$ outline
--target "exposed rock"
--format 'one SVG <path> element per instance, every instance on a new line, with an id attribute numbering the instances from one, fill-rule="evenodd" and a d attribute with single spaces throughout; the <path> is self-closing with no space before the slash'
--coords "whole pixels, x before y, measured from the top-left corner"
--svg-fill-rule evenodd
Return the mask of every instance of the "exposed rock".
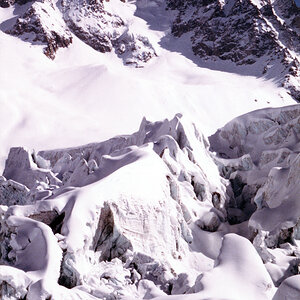
<path id="1" fill-rule="evenodd" d="M 105 8 L 105 4 L 100 1 L 87 1 L 85 0 L 74 2 L 64 0 L 62 3 L 63 16 L 66 23 L 72 32 L 91 47 L 98 51 L 103 53 L 108 52 L 115 51 L 117 55 L 123 59 L 125 65 L 133 65 L 137 67 L 141 66 L 153 57 L 156 56 L 155 50 L 147 38 L 131 31 L 128 24 L 119 16 L 108 12 Z"/>
<path id="2" fill-rule="evenodd" d="M 0 268 L 0 295 L 1 299 L 7 299 L 14 300 L 25 299 L 26 295 L 28 291 L 27 289 L 31 281 L 30 279 L 25 272 L 19 269 L 8 266 L 1 265 Z"/>
<path id="3" fill-rule="evenodd" d="M 54 60 L 56 51 L 60 48 L 68 47 L 72 42 L 72 36 L 69 30 L 65 24 L 58 9 L 52 0 L 40 0 L 33 3 L 25 13 L 17 18 L 16 22 L 11 29 L 7 30 L 8 33 L 19 36 L 24 40 L 37 44 L 45 44 L 44 54 Z"/>
<path id="4" fill-rule="evenodd" d="M 43 223 L 49 226 L 52 230 L 54 234 L 59 233 L 61 229 L 63 221 L 65 214 L 63 213 L 59 215 L 55 210 L 51 211 L 44 211 L 37 213 L 29 215 L 28 217 L 32 219 Z"/>
<path id="5" fill-rule="evenodd" d="M 1 205 L 8 205 L 6 206 L 15 205 L 23 205 L 31 203 L 33 199 L 31 195 L 30 194 L 30 190 L 25 186 L 19 183 L 12 180 L 7 180 L 3 177 L 0 177 L 0 201 Z"/>
<path id="6" fill-rule="evenodd" d="M 13 0 L 1 0 L 0 3 L 0 7 L 4 8 L 8 8 L 9 6 L 13 5 L 15 1 Z"/>
<path id="7" fill-rule="evenodd" d="M 95 237 L 95 251 L 101 251 L 100 260 L 105 260 L 110 261 L 114 258 L 120 258 L 128 249 L 132 250 L 132 246 L 129 240 L 123 235 L 119 231 L 114 222 L 114 216 L 113 212 L 107 203 L 104 203 L 104 207 L 102 208 L 99 220 L 98 228 Z"/>
<path id="8" fill-rule="evenodd" d="M 196 222 L 196 223 L 201 229 L 212 232 L 217 231 L 218 228 L 221 222 L 217 214 L 213 212 L 208 212 L 210 213 L 205 214 L 202 218 L 197 221 Z"/>
<path id="9" fill-rule="evenodd" d="M 49 58 L 54 59 L 58 49 L 68 47 L 72 42 L 72 33 L 94 49 L 102 53 L 114 51 L 123 60 L 125 65 L 131 65 L 137 67 L 141 67 L 152 58 L 157 55 L 155 50 L 148 38 L 137 32 L 131 30 L 130 26 L 118 15 L 107 10 L 102 0 L 82 0 L 78 1 L 62 0 L 58 5 L 51 0 L 40 0 L 32 2 L 24 14 L 18 16 L 14 25 L 6 31 L 7 33 L 19 36 L 24 40 L 36 44 L 46 45 L 44 52 Z M 14 4 L 15 0 L 1 0 L 0 7 L 7 7 Z M 29 1 L 24 0 L 20 0 L 15 2 L 22 5 Z"/>
<path id="10" fill-rule="evenodd" d="M 258 3 L 251 0 L 209 1 L 186 1 L 168 0 L 168 8 L 178 11 L 177 16 L 172 26 L 172 32 L 177 38 L 185 34 L 189 34 L 191 44 L 194 54 L 205 60 L 215 61 L 218 59 L 233 62 L 238 65 L 253 65 L 252 72 L 259 76 L 277 77 L 296 100 L 300 102 L 299 85 L 299 34 L 298 19 L 299 9 L 293 0 L 283 1 L 275 1 L 263 0 Z"/>

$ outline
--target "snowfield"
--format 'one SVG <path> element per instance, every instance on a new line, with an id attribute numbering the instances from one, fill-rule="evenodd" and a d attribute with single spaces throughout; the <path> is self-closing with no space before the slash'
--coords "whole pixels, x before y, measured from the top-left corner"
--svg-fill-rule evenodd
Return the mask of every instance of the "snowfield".
<path id="1" fill-rule="evenodd" d="M 45 0 L 25 3 L 0 0 L 0 117 L 2 129 L 0 133 L 0 168 L 3 174 L 0 178 L 0 298 L 4 300 L 88 299 L 227 300 L 299 300 L 300 224 L 299 188 L 300 160 L 300 108 L 291 95 L 291 90 L 279 80 L 286 73 L 271 75 L 283 69 L 278 59 L 272 60 L 272 67 L 267 55 L 257 59 L 256 66 L 268 62 L 271 70 L 267 75 L 251 76 L 254 67 L 246 64 L 235 68 L 233 62 L 222 60 L 203 61 L 191 51 L 191 32 L 186 32 L 180 37 L 171 34 L 174 18 L 185 27 L 174 8 L 166 10 L 166 2 L 159 0 L 111 1 L 59 1 Z M 195 8 L 192 4 L 183 11 L 187 23 L 195 17 Z M 242 0 L 257 8 L 262 9 L 267 1 Z M 231 11 L 235 1 L 220 1 L 219 6 Z M 297 90 L 297 73 L 290 81 Z"/>
<path id="2" fill-rule="evenodd" d="M 134 3 L 126 3 L 125 17 L 120 0 L 113 0 L 106 5 L 114 5 L 123 18 L 143 32 L 147 31 L 158 55 L 142 68 L 125 67 L 115 53 L 100 54 L 73 35 L 73 42 L 69 47 L 58 50 L 54 61 L 49 60 L 41 50 L 41 46 L 32 44 L 6 34 L 0 30 L 1 55 L 0 60 L 1 68 L 6 71 L 0 73 L 0 83 L 1 119 L 5 127 L 0 136 L 2 165 L 10 147 L 23 145 L 30 148 L 43 149 L 66 147 L 107 139 L 114 135 L 132 132 L 138 127 L 143 117 L 153 120 L 171 118 L 177 113 L 182 113 L 198 124 L 204 133 L 210 134 L 236 116 L 262 107 L 287 105 L 295 103 L 285 90 L 269 80 L 200 68 L 191 61 L 182 54 L 168 51 L 160 46 L 160 40 L 168 31 L 151 29 L 146 21 L 134 15 L 135 7 Z M 0 21 L 4 30 L 7 23 L 17 12 L 11 8 L 0 8 Z M 143 3 L 144 14 L 152 9 L 152 1 Z M 176 43 L 175 39 L 169 42 Z"/>

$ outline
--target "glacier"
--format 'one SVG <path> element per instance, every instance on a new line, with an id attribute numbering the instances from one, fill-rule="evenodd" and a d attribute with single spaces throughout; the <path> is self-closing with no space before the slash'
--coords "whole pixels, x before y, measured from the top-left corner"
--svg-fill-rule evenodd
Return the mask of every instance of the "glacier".
<path id="1" fill-rule="evenodd" d="M 299 9 L 293 0 L 217 0 L 182 1 L 144 0 L 129 1 L 75 0 L 0 0 L 0 118 L 1 122 L 0 145 L 0 214 L 0 298 L 5 300 L 28 299 L 127 299 L 268 300 L 299 299 L 300 227 L 298 197 L 300 119 L 299 96 Z"/>
<path id="2" fill-rule="evenodd" d="M 23 147 L 10 149 L 1 181 L 1 198 L 6 200 L 1 207 L 1 294 L 3 299 L 63 299 L 181 299 L 276 299 L 290 293 L 300 293 L 291 290 L 290 278 L 298 278 L 299 250 L 299 213 L 297 203 L 298 186 L 296 180 L 299 169 L 296 138 L 300 115 L 298 104 L 284 108 L 258 110 L 234 119 L 207 139 L 191 120 L 179 114 L 172 119 L 152 123 L 144 119 L 136 133 L 78 147 L 33 152 Z M 274 132 L 289 132 L 278 137 Z M 254 137 L 259 143 L 253 144 Z"/>

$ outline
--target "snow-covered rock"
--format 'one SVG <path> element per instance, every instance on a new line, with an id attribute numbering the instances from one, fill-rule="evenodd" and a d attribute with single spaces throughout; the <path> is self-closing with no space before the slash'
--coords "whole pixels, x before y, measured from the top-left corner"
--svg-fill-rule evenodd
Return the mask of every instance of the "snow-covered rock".
<path id="1" fill-rule="evenodd" d="M 42 0 L 33 2 L 26 11 L 17 18 L 14 25 L 5 32 L 21 37 L 24 40 L 36 44 L 41 43 L 46 46 L 44 50 L 45 55 L 54 60 L 57 49 L 63 47 L 68 47 L 72 42 L 72 35 L 63 20 L 60 12 L 56 6 L 55 2 L 51 0 Z"/>
<path id="2" fill-rule="evenodd" d="M 125 65 L 132 65 L 136 67 L 141 67 L 149 60 L 157 55 L 149 39 L 130 27 L 129 21 L 123 19 L 117 14 L 110 12 L 109 5 L 100 0 L 92 1 L 76 1 L 64 0 L 56 3 L 51 0 L 44 0 L 31 2 L 23 1 L 10 2 L 5 0 L 0 3 L 1 7 L 8 7 L 11 5 L 15 5 L 20 14 L 13 22 L 6 31 L 7 33 L 19 36 L 24 40 L 36 44 L 40 43 L 47 46 L 44 49 L 45 55 L 52 59 L 55 59 L 56 51 L 60 48 L 68 47 L 72 43 L 73 37 L 72 32 L 84 42 L 96 50 L 103 53 L 108 52 L 115 51 L 117 55 L 123 59 Z M 125 3 L 121 3 L 119 10 L 128 10 Z"/>
<path id="3" fill-rule="evenodd" d="M 172 26 L 172 33 L 177 37 L 186 37 L 195 55 L 199 56 L 204 60 L 220 64 L 210 64 L 219 69 L 222 61 L 233 62 L 237 65 L 247 68 L 236 68 L 236 72 L 249 72 L 258 76 L 275 78 L 288 88 L 295 99 L 299 102 L 299 23 L 298 19 L 299 9 L 296 5 L 294 0 L 282 1 L 274 1 L 264 0 L 260 1 L 248 0 L 238 1 L 234 0 L 226 1 L 221 0 L 215 1 L 186 1 L 168 0 L 168 8 L 176 11 L 177 15 Z"/>
<path id="4" fill-rule="evenodd" d="M 132 31 L 128 23 L 119 16 L 106 10 L 106 4 L 101 1 L 68 1 L 64 0 L 61 5 L 64 18 L 66 23 L 73 33 L 86 43 L 96 50 L 104 53 L 114 51 L 121 57 L 126 65 L 132 64 L 137 67 L 146 62 L 156 55 L 155 51 L 148 38 Z M 119 9 L 127 9 L 125 5 Z"/>
<path id="5" fill-rule="evenodd" d="M 3 211 L 3 260 L 27 272 L 34 279 L 29 288 L 28 298 L 35 298 L 40 294 L 53 295 L 54 287 L 48 277 L 59 278 L 59 284 L 73 289 L 82 286 L 83 291 L 97 297 L 130 296 L 133 292 L 138 298 L 141 293 L 146 297 L 168 294 L 181 278 L 178 274 L 182 273 L 182 264 L 193 269 L 190 247 L 193 243 L 192 224 L 197 224 L 206 232 L 216 231 L 222 222 L 226 222 L 226 212 L 224 208 L 228 197 L 226 191 L 227 181 L 220 177 L 218 168 L 208 149 L 209 145 L 206 139 L 197 128 L 181 115 L 177 115 L 173 119 L 152 123 L 144 119 L 138 131 L 132 135 L 116 137 L 107 141 L 75 148 L 41 151 L 37 154 L 22 148 L 12 148 L 9 154 L 4 172 L 8 180 L 2 182 L 11 182 L 21 187 L 31 196 L 21 195 L 18 207 L 4 196 L 5 204 L 10 206 Z M 31 263 L 30 252 L 34 253 L 35 244 L 42 239 L 41 234 L 46 242 L 40 245 L 44 252 L 61 249 L 61 254 L 55 256 L 58 261 L 62 260 L 61 266 L 56 262 L 51 263 L 52 267 L 48 269 L 49 263 L 42 258 Z M 193 271 L 194 278 L 201 270 L 210 268 L 210 258 L 205 254 L 201 254 L 205 262 Z M 109 278 L 105 275 L 99 277 L 102 268 L 120 268 L 120 276 L 110 272 Z M 200 246 L 195 242 L 194 249 Z"/>
<path id="6" fill-rule="evenodd" d="M 0 282 L 1 288 L 0 293 L 1 299 L 15 299 L 24 299 L 28 291 L 27 289 L 29 285 L 31 282 L 31 280 L 25 272 L 19 269 L 9 266 L 1 265 L 0 268 Z"/>
<path id="7" fill-rule="evenodd" d="M 298 275 L 290 277 L 283 282 L 279 287 L 276 293 L 273 298 L 273 300 L 279 300 L 283 299 L 294 300 L 299 299 L 300 295 L 299 282 L 300 276 Z"/>

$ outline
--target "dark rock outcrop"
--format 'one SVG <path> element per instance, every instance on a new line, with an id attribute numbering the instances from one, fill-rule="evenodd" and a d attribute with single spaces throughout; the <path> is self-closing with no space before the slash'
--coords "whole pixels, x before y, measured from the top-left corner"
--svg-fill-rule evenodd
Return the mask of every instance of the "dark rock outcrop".
<path id="1" fill-rule="evenodd" d="M 195 55 L 199 56 L 204 60 L 216 61 L 217 60 L 230 61 L 238 65 L 247 65 L 251 68 L 249 72 L 253 74 L 277 79 L 288 89 L 295 100 L 300 101 L 299 84 L 298 80 L 300 67 L 298 55 L 300 51 L 299 36 L 299 9 L 293 0 L 284 1 L 279 0 L 272 3 L 268 0 L 261 1 L 261 6 L 250 0 L 211 1 L 207 0 L 195 1 L 186 1 L 168 0 L 168 8 L 179 11 L 172 27 L 173 36 L 179 37 L 188 33 L 190 37 L 191 46 Z"/>
<path id="2" fill-rule="evenodd" d="M 45 45 L 44 51 L 45 55 L 54 60 L 56 51 L 60 48 L 68 47 L 72 42 L 72 37 L 71 33 L 63 21 L 59 11 L 52 0 L 35 1 L 24 14 L 17 18 L 16 22 L 11 29 L 7 30 L 7 33 L 17 36 L 19 36 L 23 39 L 31 42 L 35 44 L 41 44 Z"/>

